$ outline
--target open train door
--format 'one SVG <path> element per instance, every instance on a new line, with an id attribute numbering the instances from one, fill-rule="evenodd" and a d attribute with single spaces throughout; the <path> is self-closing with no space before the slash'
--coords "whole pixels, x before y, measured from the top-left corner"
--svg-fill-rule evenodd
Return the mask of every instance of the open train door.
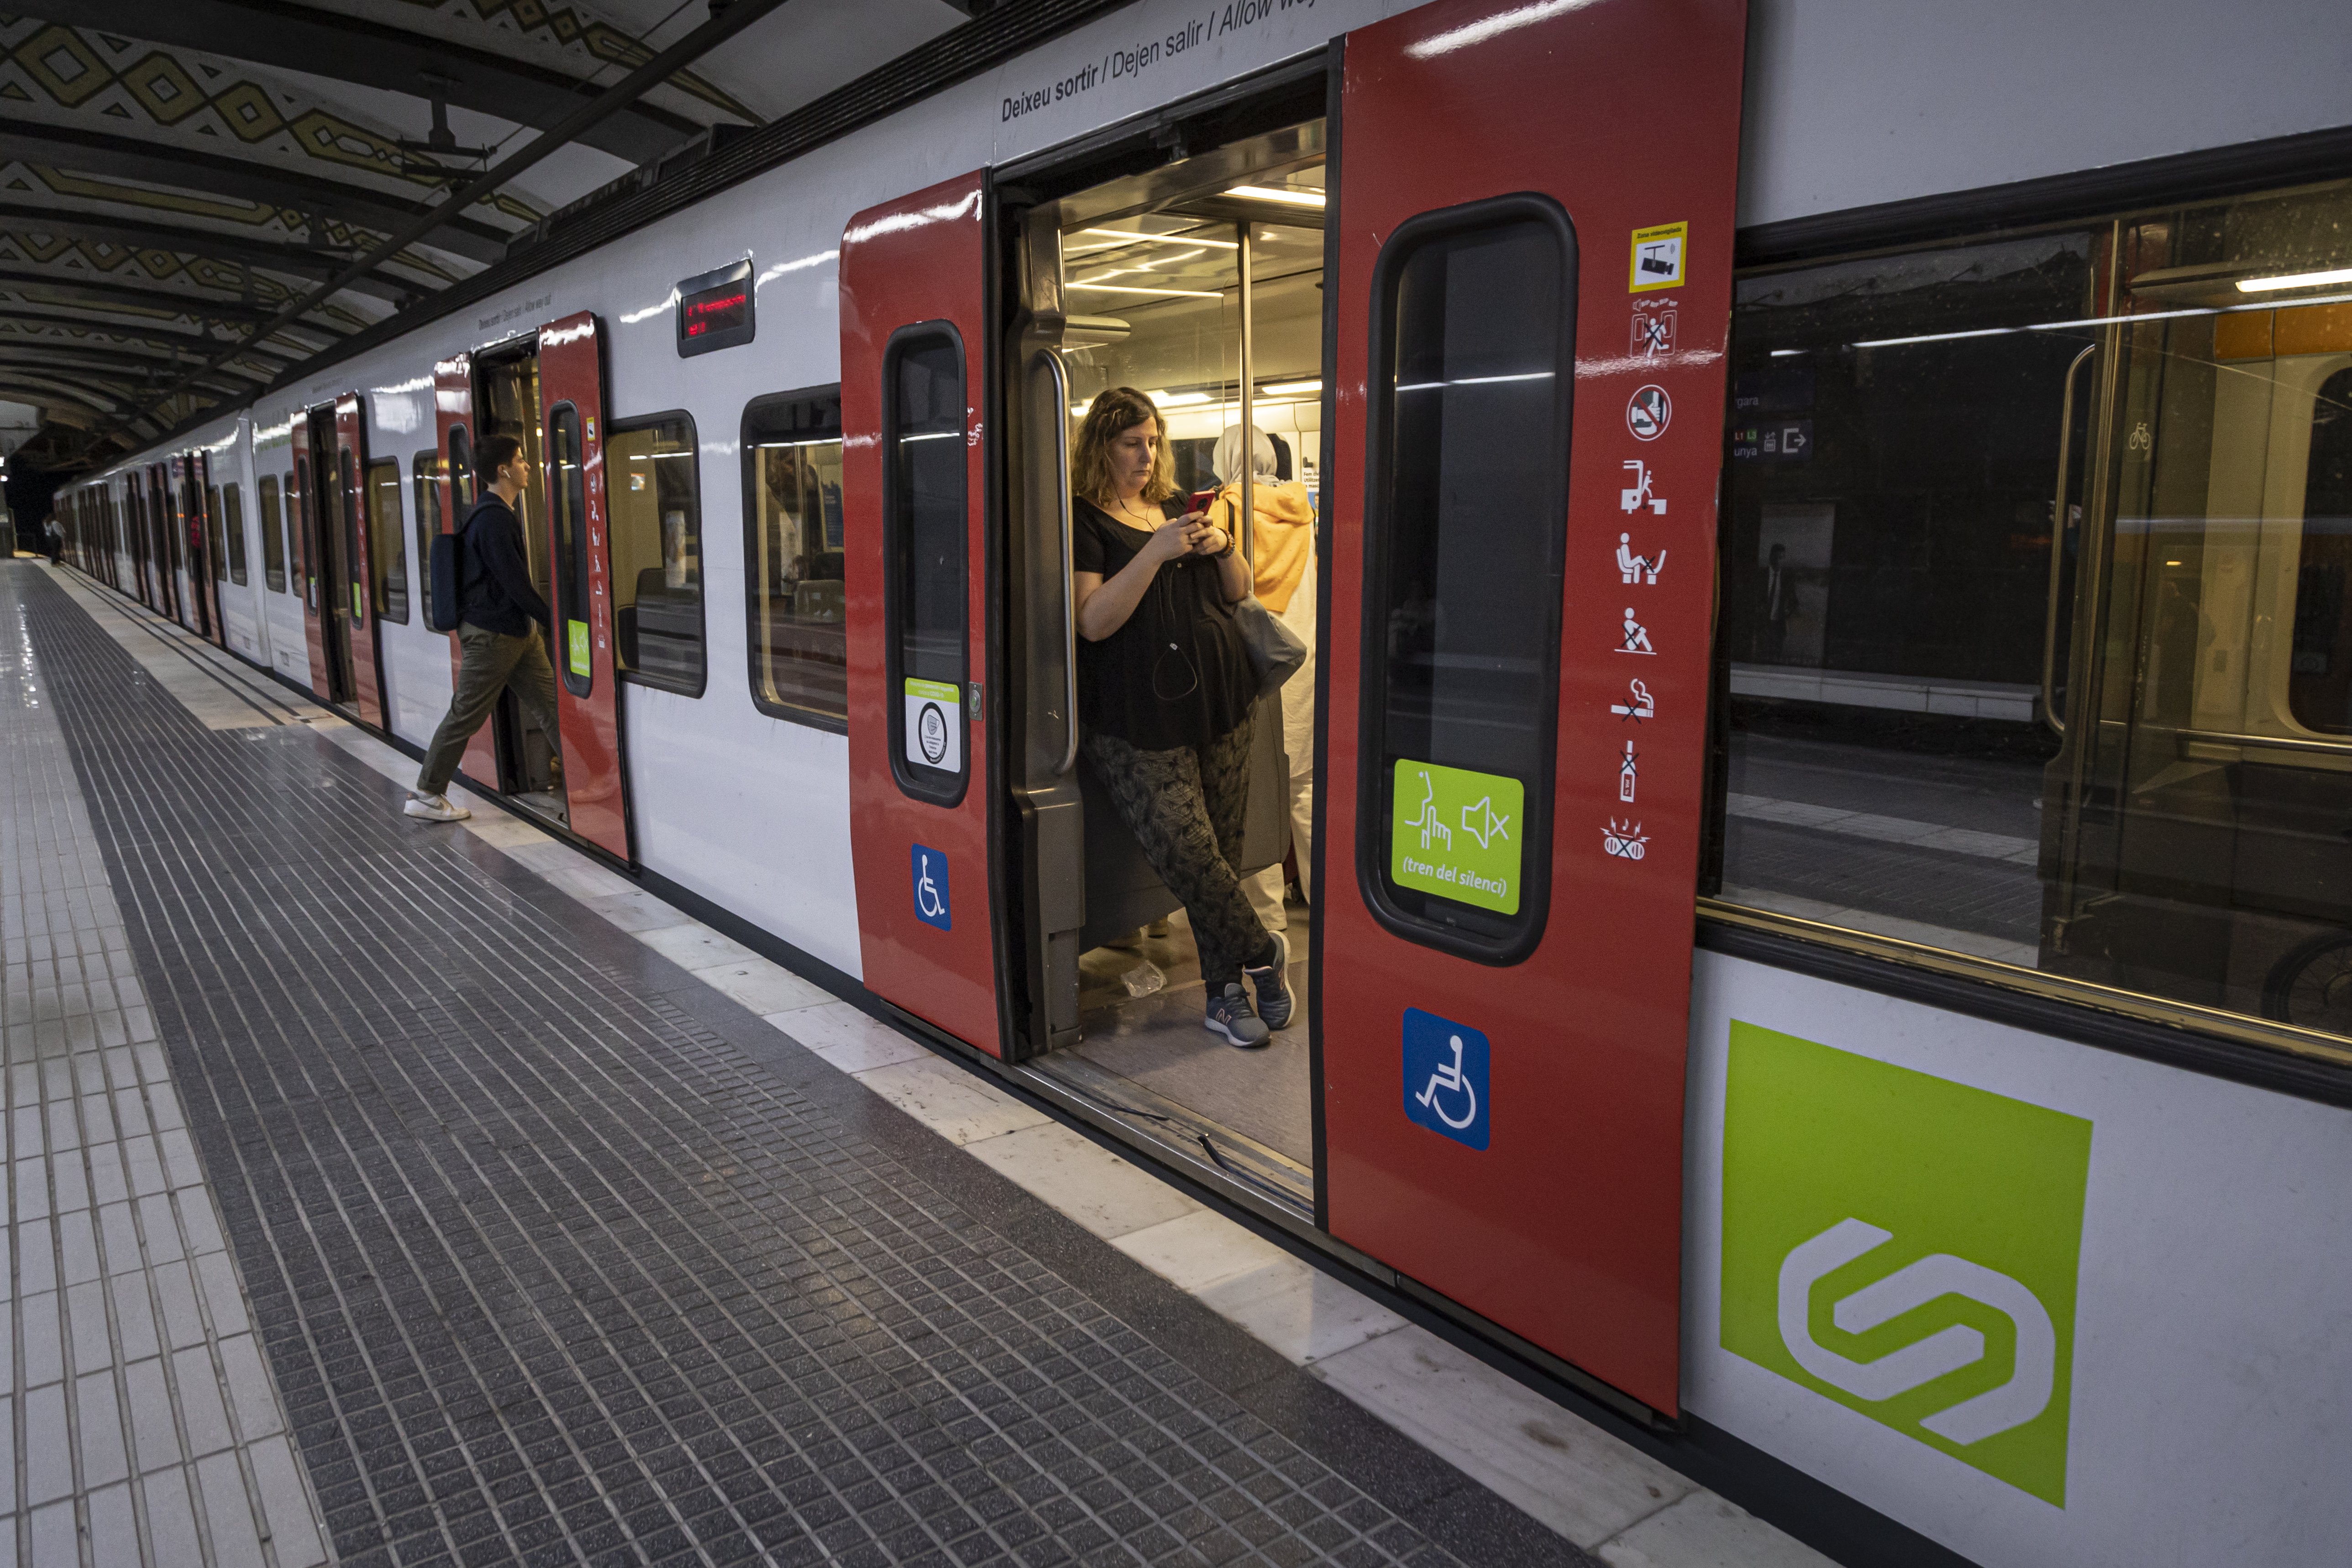
<path id="1" fill-rule="evenodd" d="M 200 449 L 184 457 L 192 516 L 191 539 L 202 566 L 198 575 L 205 635 L 226 650 L 227 642 L 221 589 L 226 576 L 225 519 L 215 513 L 217 498 L 211 477 L 209 455 Z"/>
<path id="2" fill-rule="evenodd" d="M 358 393 L 340 396 L 333 406 L 333 482 L 340 503 L 329 515 L 340 517 L 342 588 L 332 607 L 348 651 L 352 705 L 364 723 L 381 729 L 387 727 L 382 660 L 376 622 L 371 525 L 362 482 L 366 462 L 363 409 Z"/>
<path id="3" fill-rule="evenodd" d="M 1325 1217 L 1332 1234 L 1654 1411 L 1677 1410 L 1684 1096 L 1744 33 L 1742 0 L 1597 0 L 1575 6 L 1438 0 L 1346 37 L 1335 128 L 1333 456 L 1326 536 L 1324 818 L 1315 840 Z"/>
<path id="4" fill-rule="evenodd" d="M 310 690 L 321 700 L 334 700 L 326 642 L 330 622 L 320 618 L 320 580 L 323 572 L 314 513 L 319 505 L 318 491 L 311 471 L 310 416 L 299 411 L 291 419 L 291 461 L 285 502 L 296 523 L 291 534 L 294 546 L 289 566 L 303 614 Z"/>
<path id="5" fill-rule="evenodd" d="M 473 471 L 473 398 L 470 354 L 462 353 L 435 365 L 435 390 L 438 446 L 442 476 L 441 517 L 443 532 L 457 532 L 470 512 L 476 497 Z M 460 767 L 466 777 L 494 787 L 499 778 L 495 726 L 486 723 L 470 738 Z M 455 632 L 448 635 L 453 685 L 462 664 L 462 652 Z M 420 563 L 420 570 L 430 574 L 430 560 Z"/>
<path id="6" fill-rule="evenodd" d="M 572 831 L 623 862 L 631 860 L 609 578 L 611 570 L 602 438 L 605 427 L 600 334 L 594 315 L 583 312 L 541 328 L 538 347 L 546 473 L 547 524 L 551 530 L 551 605 L 556 617 L 555 656 L 567 814 Z"/>
<path id="7" fill-rule="evenodd" d="M 865 985 L 898 1007 L 981 1049 L 1002 1055 L 997 997 L 988 778 L 982 725 L 987 625 L 986 467 L 980 390 L 990 385 L 986 174 L 975 172 L 856 214 L 843 235 L 840 272 L 851 821 Z"/>

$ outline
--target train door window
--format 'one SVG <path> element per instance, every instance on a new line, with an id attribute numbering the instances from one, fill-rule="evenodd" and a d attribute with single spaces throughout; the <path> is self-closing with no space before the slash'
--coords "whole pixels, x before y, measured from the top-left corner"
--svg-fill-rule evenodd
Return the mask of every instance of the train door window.
<path id="1" fill-rule="evenodd" d="M 882 376 L 883 409 L 886 633 L 889 658 L 889 691 L 942 699 L 952 735 L 921 735 L 911 748 L 905 730 L 910 703 L 886 703 L 891 728 L 890 757 L 901 787 L 910 794 L 950 804 L 962 795 L 969 759 L 961 733 L 968 654 L 968 517 L 964 369 L 962 343 L 950 327 L 935 326 L 904 330 L 886 349 Z M 921 708 L 927 716 L 943 710 L 935 706 Z"/>
<path id="2" fill-rule="evenodd" d="M 453 526 L 461 527 L 471 509 L 475 497 L 476 476 L 474 473 L 469 436 L 465 426 L 457 425 L 451 428 L 448 437 L 449 462 L 451 469 L 452 504 L 454 508 Z"/>
<path id="3" fill-rule="evenodd" d="M 431 542 L 442 531 L 439 483 L 440 459 L 436 451 L 416 453 L 411 462 L 417 567 L 417 590 L 425 621 L 429 626 L 435 617 L 432 601 Z"/>
<path id="4" fill-rule="evenodd" d="M 552 602 L 562 631 L 559 640 L 560 669 L 568 689 L 583 695 L 591 689 L 592 665 L 588 613 L 589 560 L 586 541 L 585 470 L 578 412 L 571 404 L 560 405 L 550 421 L 549 454 L 551 465 L 549 502 L 553 524 L 554 565 L 558 590 Z"/>
<path id="5" fill-rule="evenodd" d="M 263 475 L 258 481 L 258 500 L 262 535 L 265 586 L 270 592 L 285 592 L 287 586 L 286 570 L 287 556 L 279 485 L 276 475 Z"/>
<path id="6" fill-rule="evenodd" d="M 1522 958 L 1539 937 L 1546 915 L 1574 324 L 1576 245 L 1565 214 L 1547 200 L 1515 196 L 1410 220 L 1390 239 L 1375 269 L 1370 344 L 1377 390 L 1371 414 L 1366 589 L 1360 873 L 1382 923 L 1411 939 L 1492 962 Z M 1439 839 L 1468 832 L 1481 839 L 1476 888 L 1440 883 L 1419 857 Z"/>
<path id="7" fill-rule="evenodd" d="M 215 486 L 208 487 L 205 524 L 213 574 L 216 581 L 227 580 L 227 556 L 222 489 Z"/>
<path id="8" fill-rule="evenodd" d="M 226 552 L 230 580 L 236 585 L 246 586 L 248 582 L 247 551 L 240 486 L 233 482 L 221 487 L 219 493 L 223 505 L 223 528 L 226 547 Z"/>
<path id="9" fill-rule="evenodd" d="M 406 543 L 401 500 L 402 487 L 397 462 L 388 459 L 369 465 L 365 472 L 365 499 L 375 613 L 380 619 L 404 624 L 409 620 Z"/>
<path id="10" fill-rule="evenodd" d="M 751 687 L 755 706 L 765 714 L 841 732 L 847 727 L 841 409 L 836 386 L 755 399 L 744 411 L 741 427 Z"/>
<path id="11" fill-rule="evenodd" d="M 2352 716 L 2347 714 L 2346 418 L 2352 413 L 2352 300 L 2323 279 L 2352 265 L 2352 183 L 2058 225 L 2037 234 L 1788 269 L 1742 279 L 1736 297 L 1729 508 L 1722 538 L 1728 706 L 1719 893 L 1727 901 L 2150 996 L 2352 1036 Z"/>
<path id="12" fill-rule="evenodd" d="M 614 426 L 604 447 L 618 667 L 632 681 L 698 696 L 705 679 L 697 442 L 692 421 L 681 413 Z"/>

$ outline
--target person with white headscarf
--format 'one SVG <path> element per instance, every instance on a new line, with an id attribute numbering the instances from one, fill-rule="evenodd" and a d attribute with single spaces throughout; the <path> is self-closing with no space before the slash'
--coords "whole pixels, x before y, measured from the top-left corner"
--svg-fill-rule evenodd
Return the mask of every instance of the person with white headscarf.
<path id="1" fill-rule="evenodd" d="M 1288 758 L 1291 834 L 1301 897 L 1311 902 L 1311 810 L 1314 766 L 1313 723 L 1316 632 L 1315 515 L 1312 495 L 1304 484 L 1277 480 L 1277 455 L 1268 434 L 1258 430 L 1252 440 L 1251 549 L 1255 598 L 1307 644 L 1307 662 L 1281 686 L 1285 747 Z M 1229 528 L 1240 515 L 1242 427 L 1235 423 L 1223 432 L 1213 453 L 1213 471 L 1223 486 L 1207 512 L 1211 521 Z M 1244 880 L 1242 887 L 1269 931 L 1287 930 L 1283 866 L 1278 863 Z"/>

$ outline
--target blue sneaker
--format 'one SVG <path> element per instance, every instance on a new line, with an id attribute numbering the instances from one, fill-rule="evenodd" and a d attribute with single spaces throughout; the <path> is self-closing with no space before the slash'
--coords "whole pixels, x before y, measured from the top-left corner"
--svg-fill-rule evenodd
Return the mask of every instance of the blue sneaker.
<path id="1" fill-rule="evenodd" d="M 1247 995 L 1239 982 L 1228 982 L 1222 994 L 1210 997 L 1204 1022 L 1206 1028 L 1223 1036 L 1230 1045 L 1242 1049 L 1256 1049 L 1266 1044 L 1270 1032 L 1265 1023 L 1254 1014 Z"/>
<path id="2" fill-rule="evenodd" d="M 1281 1030 L 1290 1021 L 1294 1009 L 1294 998 L 1286 981 L 1288 953 L 1286 935 L 1278 933 L 1270 933 L 1277 949 L 1276 960 L 1271 966 L 1244 968 L 1256 992 L 1256 1012 L 1269 1030 Z"/>

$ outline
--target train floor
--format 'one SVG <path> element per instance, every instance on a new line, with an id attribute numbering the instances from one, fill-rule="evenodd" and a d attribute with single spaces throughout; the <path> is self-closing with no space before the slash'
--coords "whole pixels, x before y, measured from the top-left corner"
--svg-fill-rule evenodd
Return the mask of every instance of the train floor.
<path id="1" fill-rule="evenodd" d="M 486 1563 L 1721 1564 L 1817 1568 L 1827 1561 L 1679 1474 L 1669 1445 L 1558 1406 L 1062 1124 L 484 801 L 456 829 L 398 814 L 413 758 L 87 580 L 23 559 L 0 561 L 0 851 L 11 1324 L 0 1391 L 0 1563 L 274 1565 Z"/>

